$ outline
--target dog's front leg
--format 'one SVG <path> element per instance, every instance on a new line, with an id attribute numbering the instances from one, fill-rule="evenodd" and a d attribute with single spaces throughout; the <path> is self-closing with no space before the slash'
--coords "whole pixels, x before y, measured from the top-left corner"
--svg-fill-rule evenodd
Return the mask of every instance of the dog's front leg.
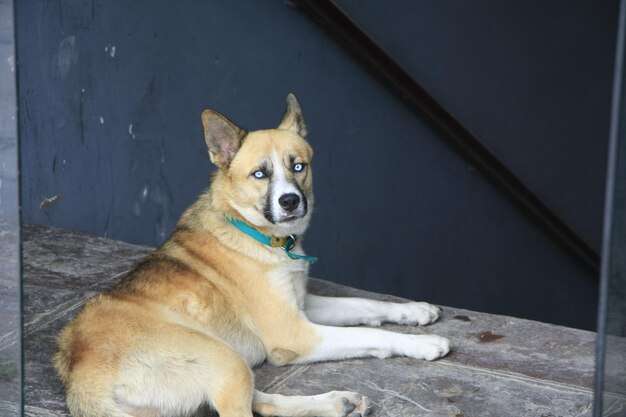
<path id="1" fill-rule="evenodd" d="M 329 297 L 307 294 L 305 298 L 305 313 L 308 319 L 315 323 L 336 326 L 361 325 L 378 326 L 385 322 L 413 325 L 426 325 L 432 323 L 438 319 L 441 311 L 438 307 L 422 302 L 393 303 L 360 298 L 342 297 Z"/>
<path id="2" fill-rule="evenodd" d="M 337 327 L 318 325 L 312 325 L 316 336 L 316 343 L 308 353 L 293 358 L 289 363 L 302 363 L 363 357 L 387 358 L 393 356 L 404 356 L 417 359 L 434 360 L 445 356 L 449 351 L 449 339 L 434 335 L 418 335 L 398 333 L 377 329 L 361 327 Z"/>
<path id="3" fill-rule="evenodd" d="M 252 406 L 254 411 L 263 416 L 288 416 L 309 417 L 313 416 L 336 417 L 360 417 L 369 414 L 369 399 L 357 393 L 344 391 L 333 391 L 322 394 L 307 396 L 286 396 L 278 394 L 269 394 L 257 390 L 255 392 Z"/>

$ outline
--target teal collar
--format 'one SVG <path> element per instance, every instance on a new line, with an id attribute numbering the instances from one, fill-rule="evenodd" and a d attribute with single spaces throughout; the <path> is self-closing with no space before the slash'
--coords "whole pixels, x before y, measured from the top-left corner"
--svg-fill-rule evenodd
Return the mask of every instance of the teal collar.
<path id="1" fill-rule="evenodd" d="M 280 238 L 275 236 L 268 236 L 260 232 L 256 229 L 241 221 L 226 216 L 226 219 L 234 226 L 238 229 L 266 246 L 283 248 L 290 259 L 300 260 L 304 260 L 312 264 L 317 261 L 317 257 L 297 254 L 289 252 L 296 246 L 297 236 L 293 235 L 288 235 L 290 236 Z"/>

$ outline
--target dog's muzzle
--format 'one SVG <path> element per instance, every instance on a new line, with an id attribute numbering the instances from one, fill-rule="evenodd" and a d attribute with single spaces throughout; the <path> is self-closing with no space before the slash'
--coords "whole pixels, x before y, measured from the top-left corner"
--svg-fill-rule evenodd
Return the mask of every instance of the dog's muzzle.
<path id="1" fill-rule="evenodd" d="M 293 212 L 297 209 L 300 204 L 300 198 L 297 194 L 293 193 L 289 193 L 281 196 L 278 201 L 280 206 L 284 211 L 289 213 Z"/>
<path id="2" fill-rule="evenodd" d="M 307 202 L 306 198 L 298 193 L 285 193 L 279 197 L 274 202 L 274 209 L 266 210 L 266 218 L 273 223 L 285 223 L 299 219 L 303 217 L 307 214 Z"/>

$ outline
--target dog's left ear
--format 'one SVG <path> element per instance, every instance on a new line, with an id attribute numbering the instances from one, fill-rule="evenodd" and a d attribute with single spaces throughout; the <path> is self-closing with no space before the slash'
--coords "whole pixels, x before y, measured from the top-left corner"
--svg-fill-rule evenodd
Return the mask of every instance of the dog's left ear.
<path id="1" fill-rule="evenodd" d="M 290 93 L 287 97 L 287 108 L 282 120 L 278 127 L 278 129 L 290 130 L 305 139 L 307 135 L 307 129 L 302 114 L 300 106 L 294 94 Z"/>
<path id="2" fill-rule="evenodd" d="M 247 132 L 239 127 L 222 115 L 212 110 L 205 110 L 202 114 L 202 122 L 204 130 L 206 144 L 208 148 L 211 161 L 219 168 L 223 169 L 228 167 L 241 145 L 242 140 L 246 136 Z"/>

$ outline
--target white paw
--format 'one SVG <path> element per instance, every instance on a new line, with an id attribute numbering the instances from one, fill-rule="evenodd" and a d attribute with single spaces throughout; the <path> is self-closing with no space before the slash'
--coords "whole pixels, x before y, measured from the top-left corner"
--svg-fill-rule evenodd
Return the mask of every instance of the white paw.
<path id="1" fill-rule="evenodd" d="M 433 323 L 439 318 L 441 311 L 439 307 L 423 302 L 410 302 L 406 303 L 394 303 L 389 314 L 388 321 L 393 323 L 411 325 L 425 325 Z"/>
<path id="2" fill-rule="evenodd" d="M 346 391 L 334 391 L 330 393 L 334 398 L 335 396 L 336 412 L 332 414 L 332 417 L 361 417 L 370 413 L 370 402 L 368 398 L 360 394 Z"/>
<path id="3" fill-rule="evenodd" d="M 399 348 L 399 353 L 405 356 L 417 359 L 421 359 L 430 361 L 438 359 L 448 354 L 450 347 L 449 340 L 443 337 L 432 335 L 407 335 L 406 343 L 405 341 Z"/>

